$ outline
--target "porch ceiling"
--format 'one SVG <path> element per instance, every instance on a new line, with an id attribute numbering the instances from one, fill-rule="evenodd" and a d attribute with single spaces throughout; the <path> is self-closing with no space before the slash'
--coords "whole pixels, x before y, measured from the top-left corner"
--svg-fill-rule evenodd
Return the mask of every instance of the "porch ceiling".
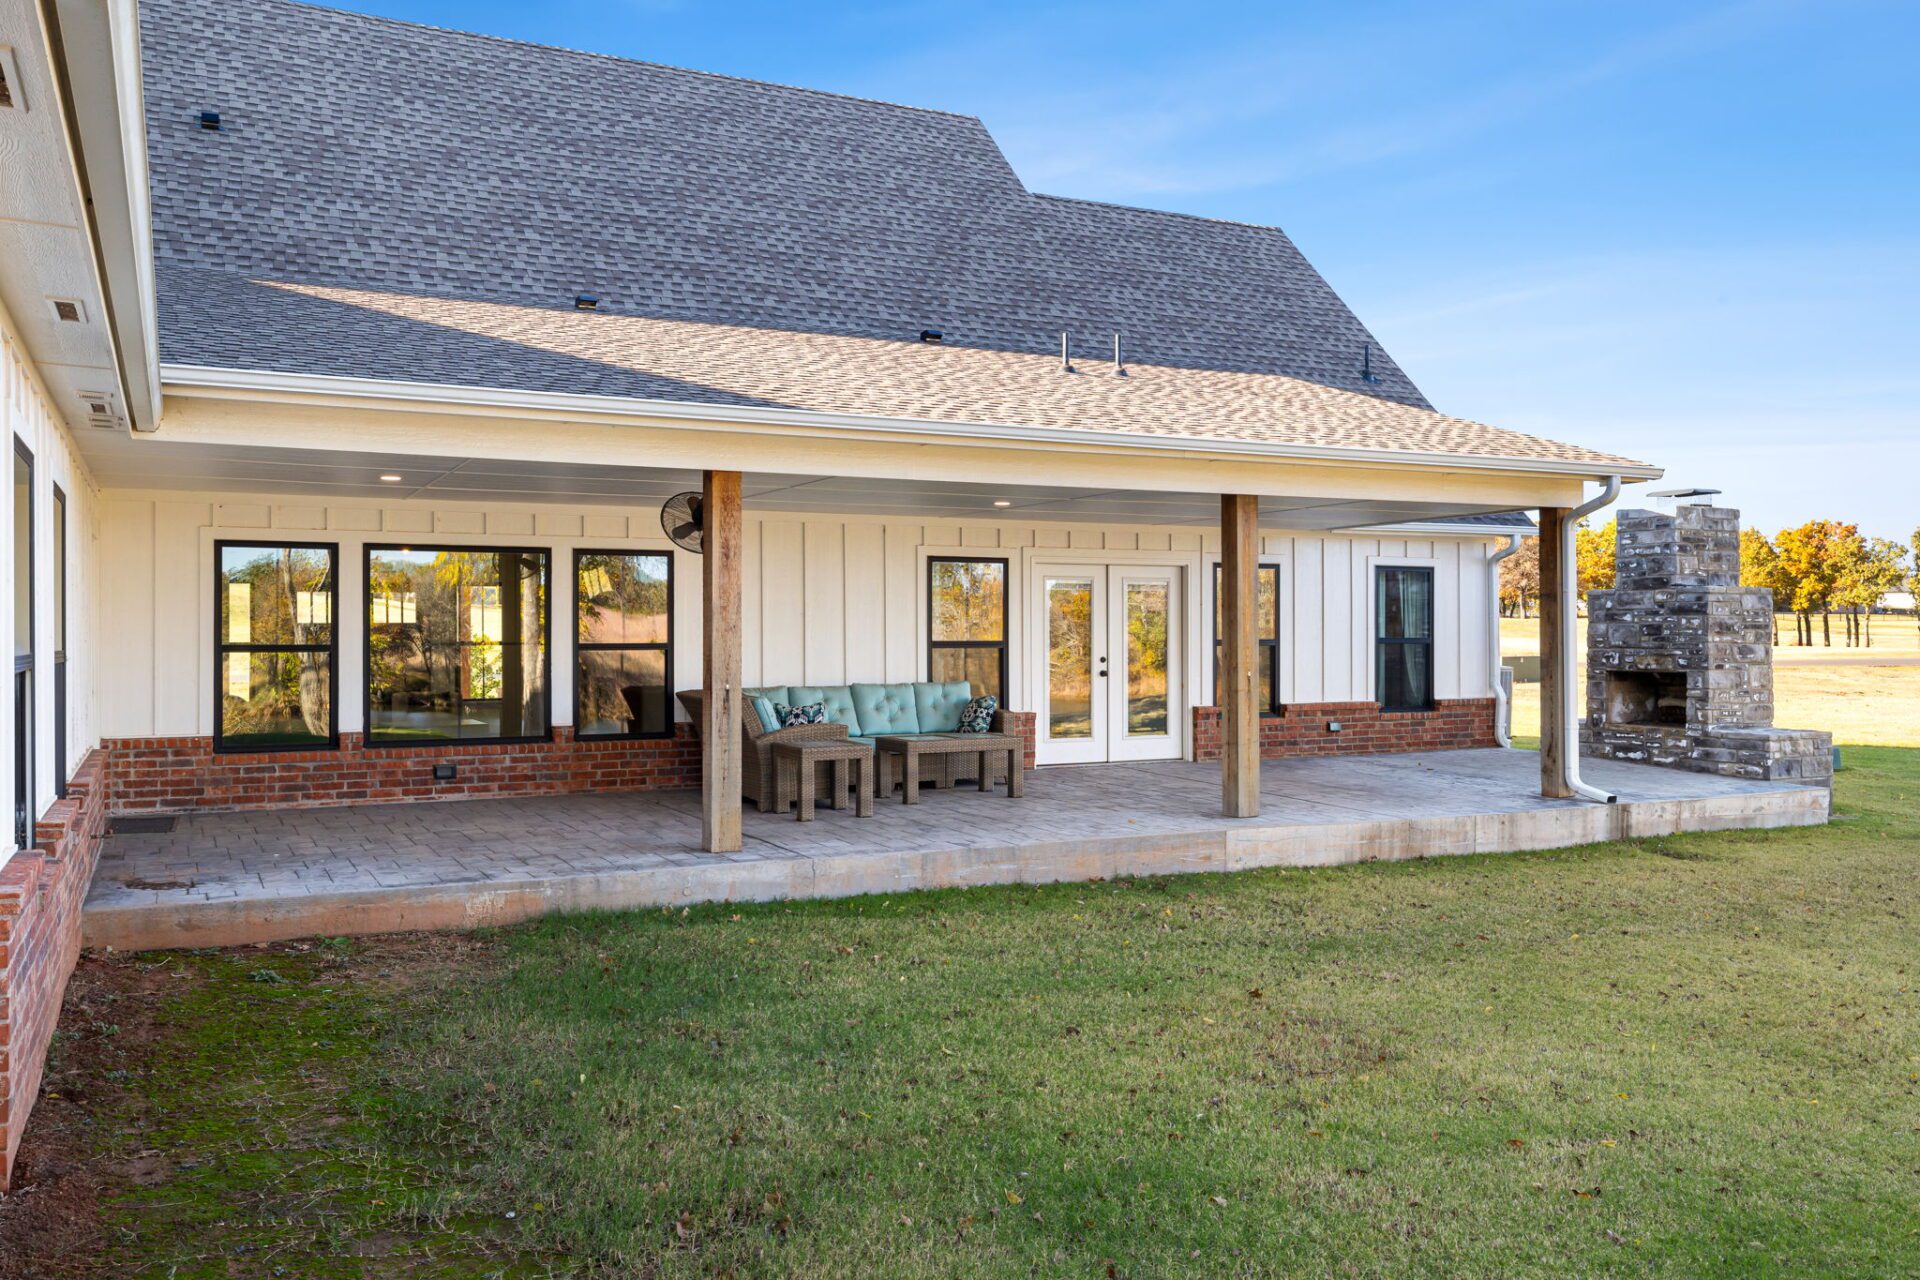
<path id="1" fill-rule="evenodd" d="M 123 433 L 97 432 L 82 438 L 94 472 L 106 488 L 238 493 L 377 502 L 414 499 L 483 504 L 553 504 L 603 506 L 657 506 L 673 493 L 700 488 L 701 475 L 691 470 L 551 461 L 158 442 L 130 439 Z M 1210 526 L 1219 520 L 1219 495 L 1212 493 L 1153 492 L 1055 485 L 749 473 L 742 482 L 745 503 L 751 509 L 802 513 Z M 1499 503 L 1424 502 L 1268 497 L 1261 500 L 1261 520 L 1269 526 L 1321 530 L 1462 516 L 1508 509 Z"/>

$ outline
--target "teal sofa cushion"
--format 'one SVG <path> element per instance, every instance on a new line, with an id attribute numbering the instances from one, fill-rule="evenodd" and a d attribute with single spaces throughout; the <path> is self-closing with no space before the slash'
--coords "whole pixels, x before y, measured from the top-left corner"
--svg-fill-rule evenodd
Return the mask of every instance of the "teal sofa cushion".
<path id="1" fill-rule="evenodd" d="M 852 699 L 858 718 L 860 732 L 864 736 L 916 733 L 920 731 L 914 685 L 902 684 L 856 684 L 851 686 Z"/>
<path id="2" fill-rule="evenodd" d="M 918 724 L 921 732 L 932 733 L 956 732 L 961 728 L 961 712 L 972 698 L 971 685 L 966 681 L 939 683 L 918 683 L 913 686 Z"/>
<path id="3" fill-rule="evenodd" d="M 745 688 L 742 692 L 748 703 L 760 713 L 763 728 L 771 732 L 781 727 L 773 708 L 776 703 L 793 704 L 792 691 L 789 686 L 770 686 L 759 688 Z"/>
<path id="4" fill-rule="evenodd" d="M 848 726 L 850 731 L 858 730 L 859 724 L 849 686 L 792 686 L 790 691 L 792 695 L 791 702 L 796 705 L 822 703 L 826 712 L 826 722 Z"/>

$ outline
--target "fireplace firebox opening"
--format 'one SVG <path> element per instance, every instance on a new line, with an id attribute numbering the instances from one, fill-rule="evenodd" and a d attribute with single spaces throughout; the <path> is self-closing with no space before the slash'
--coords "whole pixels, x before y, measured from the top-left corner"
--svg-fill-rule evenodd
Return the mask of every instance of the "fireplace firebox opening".
<path id="1" fill-rule="evenodd" d="M 1638 672 L 1614 671 L 1607 674 L 1607 717 L 1610 723 L 1683 726 L 1687 723 L 1687 679 L 1684 673 Z"/>

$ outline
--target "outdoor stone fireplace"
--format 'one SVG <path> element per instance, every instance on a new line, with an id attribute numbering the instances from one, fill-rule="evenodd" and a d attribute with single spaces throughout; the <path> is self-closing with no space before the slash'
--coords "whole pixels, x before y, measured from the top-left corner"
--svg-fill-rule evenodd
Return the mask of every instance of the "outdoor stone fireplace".
<path id="1" fill-rule="evenodd" d="M 1624 510 L 1617 516 L 1616 586 L 1588 593 L 1588 713 L 1582 728 L 1582 750 L 1590 755 L 1754 779 L 1831 780 L 1831 734 L 1773 728 L 1772 591 L 1739 586 L 1739 515 L 1734 509 L 1691 504 L 1671 515 L 1643 510 Z"/>

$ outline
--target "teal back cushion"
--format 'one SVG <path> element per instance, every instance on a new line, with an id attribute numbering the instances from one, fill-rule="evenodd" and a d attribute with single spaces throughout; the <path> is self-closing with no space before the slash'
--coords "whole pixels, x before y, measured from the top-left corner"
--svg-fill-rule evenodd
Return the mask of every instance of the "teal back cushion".
<path id="1" fill-rule="evenodd" d="M 771 732 L 781 727 L 774 711 L 774 703 L 794 704 L 789 686 L 774 686 L 761 688 L 747 688 L 743 690 L 743 695 L 759 714 L 764 729 Z"/>
<path id="2" fill-rule="evenodd" d="M 828 723 L 847 725 L 851 731 L 857 731 L 859 723 L 850 689 L 844 686 L 791 686 L 793 705 L 806 705 L 818 702 L 824 705 Z"/>
<path id="3" fill-rule="evenodd" d="M 917 720 L 921 732 L 954 732 L 959 730 L 961 712 L 972 696 L 970 683 L 966 681 L 940 683 L 921 683 L 914 685 Z"/>
<path id="4" fill-rule="evenodd" d="M 854 684 L 850 689 L 862 736 L 920 732 L 914 688 L 911 684 Z"/>

